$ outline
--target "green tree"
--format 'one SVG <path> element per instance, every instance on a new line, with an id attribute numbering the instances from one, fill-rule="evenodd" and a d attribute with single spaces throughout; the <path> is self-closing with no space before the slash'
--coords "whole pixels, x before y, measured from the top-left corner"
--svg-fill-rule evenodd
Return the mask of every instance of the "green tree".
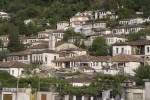
<path id="1" fill-rule="evenodd" d="M 63 38 L 64 41 L 68 41 L 69 38 L 75 36 L 79 35 L 72 29 L 67 29 L 69 30 L 66 30 L 64 35 Z"/>
<path id="2" fill-rule="evenodd" d="M 138 68 L 134 70 L 135 74 L 135 80 L 137 84 L 138 85 L 142 85 L 143 83 L 143 79 L 150 79 L 150 65 L 146 64 L 144 65 L 142 65 L 138 67 Z"/>
<path id="3" fill-rule="evenodd" d="M 89 50 L 90 55 L 97 56 L 103 56 L 107 55 L 107 53 L 108 47 L 106 42 L 104 38 L 102 37 L 96 37 L 93 42 L 92 45 Z"/>
<path id="4" fill-rule="evenodd" d="M 118 14 L 120 19 L 129 18 L 133 17 L 133 12 L 129 9 L 126 8 L 122 8 L 118 10 Z"/>
<path id="5" fill-rule="evenodd" d="M 81 41 L 80 39 L 76 39 L 74 43 L 75 46 L 80 47 Z"/>
<path id="6" fill-rule="evenodd" d="M 83 40 L 80 46 L 82 49 L 86 49 L 86 44 L 85 46 L 84 42 Z"/>
<path id="7" fill-rule="evenodd" d="M 25 49 L 24 45 L 20 42 L 18 30 L 15 26 L 12 25 L 10 28 L 9 38 L 8 49 L 10 52 L 17 52 L 25 50 Z"/>
<path id="8" fill-rule="evenodd" d="M 38 64 L 31 64 L 26 68 L 24 70 L 24 74 L 27 75 L 34 75 L 35 73 L 35 69 L 40 67 L 39 66 Z"/>
<path id="9" fill-rule="evenodd" d="M 107 27 L 113 28 L 119 25 L 118 21 L 114 20 L 110 20 L 108 21 L 107 22 Z"/>
<path id="10" fill-rule="evenodd" d="M 4 71 L 0 71 L 0 82 L 2 85 L 2 87 L 6 87 L 10 88 L 8 87 L 13 88 L 13 87 L 16 88 L 17 80 L 14 76 L 10 75 L 8 72 Z"/>
<path id="11" fill-rule="evenodd" d="M 144 30 L 134 33 L 130 33 L 127 37 L 129 42 L 143 39 L 146 39 L 146 35 L 149 35 L 150 34 L 150 30 Z"/>

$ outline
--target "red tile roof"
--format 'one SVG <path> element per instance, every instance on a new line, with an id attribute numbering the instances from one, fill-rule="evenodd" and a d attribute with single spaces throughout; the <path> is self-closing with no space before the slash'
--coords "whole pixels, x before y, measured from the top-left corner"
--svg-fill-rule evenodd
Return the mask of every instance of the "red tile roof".
<path id="1" fill-rule="evenodd" d="M 19 62 L 15 61 L 15 62 L 10 61 L 12 62 L 0 62 L 0 68 L 25 68 L 29 66 L 29 65 Z"/>
<path id="2" fill-rule="evenodd" d="M 144 59 L 140 58 L 130 55 L 121 54 L 119 55 L 113 56 L 111 59 L 111 61 L 116 62 L 143 62 L 143 60 Z"/>

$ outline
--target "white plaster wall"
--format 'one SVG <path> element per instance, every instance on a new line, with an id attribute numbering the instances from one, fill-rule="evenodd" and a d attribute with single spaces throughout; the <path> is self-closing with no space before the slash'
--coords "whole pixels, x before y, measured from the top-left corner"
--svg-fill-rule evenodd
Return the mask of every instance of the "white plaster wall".
<path id="1" fill-rule="evenodd" d="M 124 53 L 122 54 L 126 54 L 131 55 L 132 51 L 131 53 L 132 49 L 132 47 L 130 45 L 127 45 L 123 46 L 113 46 L 113 51 L 112 49 L 113 55 L 114 56 L 122 53 L 121 49 L 122 50 L 123 47 L 124 49 Z M 116 48 L 118 48 L 118 53 L 116 52 Z"/>
<path id="2" fill-rule="evenodd" d="M 61 23 L 57 23 L 57 30 L 65 30 L 65 28 L 69 26 L 69 23 L 63 23 L 59 22 Z"/>
<path id="3" fill-rule="evenodd" d="M 22 74 L 23 68 L 10 68 L 10 74 L 16 77 L 20 76 Z M 12 73 L 14 70 L 14 74 Z"/>
<path id="4" fill-rule="evenodd" d="M 129 63 L 125 63 L 124 72 L 129 74 L 133 76 L 135 75 L 135 74 L 134 70 L 138 68 L 140 66 L 140 62 L 127 62 Z"/>
<path id="5" fill-rule="evenodd" d="M 46 96 L 46 100 L 54 100 L 55 93 L 51 92 L 37 92 L 37 100 L 43 100 L 41 98 L 42 94 L 45 94 Z"/>
<path id="6" fill-rule="evenodd" d="M 145 45 L 145 55 L 150 56 L 150 45 Z M 147 50 L 148 46 L 149 48 L 149 53 Z"/>
<path id="7" fill-rule="evenodd" d="M 30 100 L 30 94 L 31 90 L 27 89 L 25 93 L 19 92 L 18 93 L 18 100 Z M 6 94 L 12 94 L 12 100 L 16 100 L 16 96 L 17 96 L 15 92 L 2 92 L 2 100 L 3 100 L 3 95 Z"/>
<path id="8" fill-rule="evenodd" d="M 43 53 L 43 63 L 45 63 L 41 66 L 44 66 L 52 68 L 53 67 L 52 64 L 53 66 L 52 62 L 54 59 L 54 57 L 55 55 L 57 60 L 59 58 L 59 54 L 53 54 L 47 53 Z M 47 63 L 46 61 L 45 57 L 47 57 Z"/>
<path id="9" fill-rule="evenodd" d="M 70 83 L 74 86 L 79 86 L 80 87 L 85 86 L 89 86 L 91 84 L 89 83 L 77 83 L 73 82 L 75 83 Z"/>
<path id="10" fill-rule="evenodd" d="M 110 45 L 111 45 L 119 41 L 125 42 L 124 41 L 126 40 L 124 38 L 112 37 L 107 37 L 106 40 L 107 44 Z"/>

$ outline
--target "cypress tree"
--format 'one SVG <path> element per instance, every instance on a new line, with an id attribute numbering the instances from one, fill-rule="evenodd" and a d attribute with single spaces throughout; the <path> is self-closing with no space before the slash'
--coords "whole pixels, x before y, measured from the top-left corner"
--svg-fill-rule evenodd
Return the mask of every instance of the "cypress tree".
<path id="1" fill-rule="evenodd" d="M 11 52 L 17 52 L 25 50 L 25 49 L 24 45 L 20 42 L 19 35 L 17 27 L 16 27 L 12 25 L 10 28 L 9 37 L 8 50 Z"/>

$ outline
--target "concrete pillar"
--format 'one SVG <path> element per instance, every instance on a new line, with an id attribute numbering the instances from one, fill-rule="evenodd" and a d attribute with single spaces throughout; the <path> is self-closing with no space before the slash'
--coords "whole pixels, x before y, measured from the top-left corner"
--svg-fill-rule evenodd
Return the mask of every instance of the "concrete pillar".
<path id="1" fill-rule="evenodd" d="M 150 80 L 146 80 L 145 78 L 144 82 L 145 80 L 145 100 L 150 100 Z"/>
<path id="2" fill-rule="evenodd" d="M 90 100 L 94 100 L 94 97 L 90 97 Z"/>
<path id="3" fill-rule="evenodd" d="M 129 93 L 128 96 L 128 100 L 133 100 L 133 93 Z"/>
<path id="4" fill-rule="evenodd" d="M 106 100 L 106 98 L 102 98 L 102 100 Z"/>
<path id="5" fill-rule="evenodd" d="M 76 100 L 76 96 L 74 94 L 73 99 L 74 100 Z"/>
<path id="6" fill-rule="evenodd" d="M 63 100 L 69 100 L 69 95 L 65 95 L 65 99 Z"/>
<path id="7" fill-rule="evenodd" d="M 83 95 L 81 100 L 84 100 L 85 99 Z"/>

